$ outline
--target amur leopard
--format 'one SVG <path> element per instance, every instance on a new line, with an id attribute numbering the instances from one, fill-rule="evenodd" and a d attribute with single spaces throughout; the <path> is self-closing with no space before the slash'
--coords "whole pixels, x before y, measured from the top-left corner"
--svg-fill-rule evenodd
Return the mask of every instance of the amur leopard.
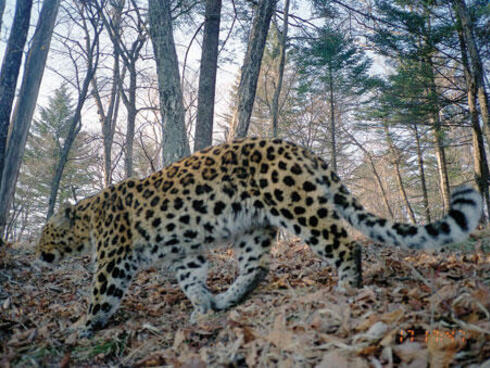
<path id="1" fill-rule="evenodd" d="M 356 244 L 349 237 L 345 221 L 376 242 L 415 249 L 428 249 L 463 240 L 478 225 L 482 207 L 481 195 L 469 186 L 456 188 L 452 194 L 450 211 L 441 220 L 424 226 L 417 226 L 391 222 L 367 212 L 350 193 L 323 159 L 295 144 L 280 140 L 248 138 L 207 148 L 181 160 L 143 179 L 127 179 L 75 204 L 63 208 L 46 223 L 36 249 L 44 262 L 55 263 L 67 255 L 95 251 L 95 270 L 90 303 L 82 336 L 90 336 L 94 330 L 103 327 L 118 307 L 132 278 L 140 268 L 162 261 L 174 268 L 179 285 L 195 307 L 191 319 L 210 310 L 223 310 L 240 302 L 266 274 L 268 266 L 268 253 L 278 228 L 286 229 L 304 240 L 314 252 L 337 267 L 340 288 L 361 286 L 361 266 Z M 205 250 L 228 241 L 234 242 L 239 265 L 239 276 L 225 292 L 213 296 L 206 286 L 208 264 L 204 254 Z"/>

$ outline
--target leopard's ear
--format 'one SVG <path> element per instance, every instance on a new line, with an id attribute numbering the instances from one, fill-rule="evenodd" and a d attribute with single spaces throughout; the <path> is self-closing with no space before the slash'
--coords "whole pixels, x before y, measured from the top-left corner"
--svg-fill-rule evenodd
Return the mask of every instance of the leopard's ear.
<path id="1" fill-rule="evenodd" d="M 54 225 L 59 226 L 67 226 L 67 225 L 71 226 L 74 222 L 75 214 L 74 206 L 67 202 L 64 202 L 60 207 L 57 213 L 51 217 L 49 221 L 53 223 Z"/>

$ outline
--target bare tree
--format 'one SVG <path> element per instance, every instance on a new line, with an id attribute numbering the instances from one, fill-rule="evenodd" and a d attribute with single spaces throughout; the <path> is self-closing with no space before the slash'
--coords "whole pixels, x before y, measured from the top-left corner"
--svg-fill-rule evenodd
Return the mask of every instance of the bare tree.
<path id="1" fill-rule="evenodd" d="M 94 76 L 98 64 L 99 56 L 99 37 L 102 30 L 102 23 L 99 18 L 96 9 L 92 8 L 89 3 L 81 3 L 75 2 L 78 13 L 81 17 L 81 27 L 84 33 L 84 37 L 85 45 L 84 50 L 81 50 L 84 55 L 86 66 L 85 75 L 81 82 L 76 75 L 78 94 L 77 103 L 74 114 L 71 120 L 67 135 L 64 140 L 63 147 L 55 169 L 51 184 L 48 206 L 47 216 L 48 220 L 53 214 L 59 187 L 65 166 L 68 160 L 69 154 L 76 137 L 82 128 L 81 113 L 84 104 L 87 98 L 90 83 Z M 76 67 L 76 58 L 71 55 L 71 49 L 69 49 L 71 58 Z M 90 26 L 92 28 L 93 36 L 91 33 Z"/>
<path id="2" fill-rule="evenodd" d="M 96 77 L 92 78 L 92 94 L 95 100 L 96 105 L 102 132 L 103 148 L 104 185 L 109 186 L 112 182 L 112 146 L 116 127 L 119 102 L 118 83 L 116 82 L 119 77 L 120 72 L 119 61 L 119 57 L 114 55 L 112 83 L 107 109 L 105 109 L 100 90 Z"/>
<path id="3" fill-rule="evenodd" d="M 488 147 L 490 147 L 490 127 L 489 104 L 488 95 L 485 88 L 485 74 L 479 51 L 474 38 L 473 30 L 473 26 L 464 0 L 453 0 L 452 3 L 462 30 L 465 43 L 468 50 L 471 61 L 471 67 L 469 70 L 469 77 L 475 86 L 480 107 L 483 123 L 483 127 L 487 142 Z"/>
<path id="4" fill-rule="evenodd" d="M 238 91 L 238 104 L 231 123 L 231 130 L 229 135 L 229 139 L 236 137 L 246 137 L 250 123 L 250 119 L 252 112 L 260 69 L 266 41 L 272 15 L 275 9 L 277 0 L 260 0 L 257 6 L 247 50 L 241 70 L 241 76 Z"/>
<path id="5" fill-rule="evenodd" d="M 1 29 L 2 25 L 3 15 L 6 3 L 6 0 L 0 0 L 0 32 L 1 34 Z M 31 3 L 32 5 L 32 1 L 30 1 Z M 27 1 L 26 2 L 27 4 Z"/>
<path id="6" fill-rule="evenodd" d="M 278 79 L 277 84 L 275 87 L 272 105 L 272 116 L 273 136 L 276 137 L 278 136 L 278 121 L 279 103 L 279 99 L 281 92 L 284 72 L 286 59 L 286 48 L 288 28 L 289 14 L 289 10 L 290 0 L 285 0 L 284 11 L 284 16 L 283 29 L 280 35 L 280 57 L 278 69 Z"/>
<path id="7" fill-rule="evenodd" d="M 158 78 L 160 101 L 160 106 L 163 123 L 163 145 L 164 165 L 168 165 L 177 160 L 190 154 L 190 150 L 185 127 L 185 114 L 178 62 L 173 33 L 171 13 L 171 0 L 149 0 L 149 12 L 150 34 L 152 41 L 156 62 Z"/>
<path id="8" fill-rule="evenodd" d="M 46 62 L 52 34 L 61 0 L 45 0 L 43 4 L 34 36 L 25 64 L 25 68 L 22 83 L 20 88 L 19 97 L 15 106 L 12 119 L 12 131 L 8 142 L 5 162 L 8 163 L 4 168 L 0 185 L 0 233 L 2 233 L 6 223 L 6 219 L 15 190 L 15 185 L 19 172 L 25 147 L 27 136 L 33 115 Z"/>
<path id="9" fill-rule="evenodd" d="M 194 152 L 202 149 L 212 144 L 213 122 L 214 116 L 215 90 L 217 66 L 219 34 L 221 11 L 221 0 L 206 0 L 204 29 L 204 33 L 202 47 L 202 54 L 200 68 L 198 97 L 197 116 L 195 132 L 195 137 Z"/>
<path id="10" fill-rule="evenodd" d="M 14 99 L 15 91 L 28 31 L 32 4 L 32 0 L 28 0 L 24 1 L 18 0 L 7 46 L 5 52 L 0 73 L 0 183 L 4 166 L 9 126 L 11 112 Z M 0 21 L 5 5 L 5 1 L 0 2 Z"/>
<path id="11" fill-rule="evenodd" d="M 461 51 L 461 59 L 464 71 L 467 93 L 468 106 L 472 128 L 473 157 L 475 180 L 481 193 L 482 193 L 488 208 L 490 211 L 490 199 L 489 192 L 490 176 L 487 158 L 486 155 L 483 136 L 479 120 L 476 100 L 477 94 L 476 80 L 472 74 L 468 58 L 467 51 L 466 42 L 461 25 L 461 23 L 458 18 L 458 26 L 457 28 Z"/>
<path id="12" fill-rule="evenodd" d="M 388 198 L 382 182 L 381 176 L 378 171 L 375 164 L 372 154 L 356 139 L 354 135 L 350 133 L 347 129 L 344 129 L 344 132 L 350 139 L 364 154 L 368 160 L 376 180 L 379 189 L 382 195 L 383 201 L 387 211 L 388 211 L 390 218 L 393 219 L 394 215 L 388 200 Z"/>
<path id="13" fill-rule="evenodd" d="M 127 110 L 126 150 L 125 163 L 126 177 L 131 177 L 133 174 L 133 150 L 137 109 L 136 103 L 137 81 L 137 62 L 140 58 L 140 53 L 147 40 L 147 36 L 142 18 L 140 17 L 135 4 L 133 2 L 133 11 L 136 11 L 136 17 L 131 17 L 128 10 L 124 16 L 135 24 L 132 28 L 136 31 L 129 47 L 123 38 L 123 31 L 121 27 L 121 17 L 124 7 L 125 0 L 119 0 L 112 3 L 111 11 L 112 15 L 107 16 L 103 6 L 99 7 L 99 12 L 103 16 L 104 24 L 114 45 L 115 57 L 121 59 L 127 71 L 129 78 L 129 84 L 126 90 L 123 85 L 123 79 L 119 74 L 115 80 L 120 85 L 118 86 L 121 98 Z M 124 32 L 126 34 L 131 32 Z"/>
<path id="14" fill-rule="evenodd" d="M 449 210 L 450 204 L 450 188 L 447 165 L 444 140 L 444 132 L 442 125 L 440 114 L 440 105 L 435 77 L 435 67 L 432 55 L 428 54 L 425 58 L 424 62 L 428 65 L 428 84 L 426 91 L 427 100 L 433 108 L 429 115 L 429 120 L 432 126 L 433 136 L 433 142 L 437 163 L 439 178 L 439 184 L 443 202 L 444 211 Z"/>
<path id="15" fill-rule="evenodd" d="M 400 193 L 400 195 L 404 202 L 409 215 L 410 219 L 412 223 L 416 223 L 414 212 L 408 198 L 403 181 L 401 173 L 400 165 L 401 157 L 400 153 L 396 146 L 395 146 L 388 127 L 388 124 L 384 123 L 383 126 L 385 132 L 385 136 L 390 152 L 392 159 L 392 163 L 395 169 L 395 174 Z"/>
<path id="16" fill-rule="evenodd" d="M 426 182 L 425 167 L 422 149 L 421 145 L 419 132 L 417 126 L 418 125 L 413 125 L 413 129 L 415 137 L 416 145 L 417 157 L 419 173 L 421 183 L 421 187 L 423 196 L 423 202 L 426 220 L 427 224 L 431 222 L 431 218 L 429 205 L 427 185 Z"/>

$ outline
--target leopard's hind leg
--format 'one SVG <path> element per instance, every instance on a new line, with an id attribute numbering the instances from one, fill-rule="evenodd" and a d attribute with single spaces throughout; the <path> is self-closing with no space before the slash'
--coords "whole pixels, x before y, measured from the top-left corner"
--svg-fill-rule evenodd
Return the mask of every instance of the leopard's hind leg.
<path id="1" fill-rule="evenodd" d="M 229 288 L 224 292 L 215 296 L 215 307 L 220 310 L 228 308 L 242 301 L 249 293 L 255 289 L 258 284 L 266 275 L 268 271 L 269 261 L 269 253 L 270 247 L 277 233 L 276 229 L 272 227 L 266 227 L 264 228 L 256 228 L 246 232 L 238 238 L 235 247 L 237 253 L 239 266 L 239 274 L 237 278 Z"/>
<path id="2" fill-rule="evenodd" d="M 208 289 L 206 283 L 208 268 L 208 260 L 201 254 L 188 254 L 176 263 L 176 272 L 179 285 L 194 307 L 194 310 L 191 316 L 191 322 L 195 322 L 199 315 L 207 313 L 209 310 L 214 309 L 214 297 Z"/>
<path id="3" fill-rule="evenodd" d="M 324 222 L 319 222 L 317 226 L 303 229 L 303 238 L 313 251 L 332 265 L 336 267 L 338 274 L 338 290 L 344 290 L 347 288 L 362 287 L 361 247 L 355 242 L 351 240 L 344 225 L 338 218 L 333 210 L 332 219 Z"/>

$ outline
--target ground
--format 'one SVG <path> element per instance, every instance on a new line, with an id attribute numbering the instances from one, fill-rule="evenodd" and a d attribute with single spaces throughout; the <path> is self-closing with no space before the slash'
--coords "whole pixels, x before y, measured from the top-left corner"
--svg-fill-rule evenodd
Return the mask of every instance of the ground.
<path id="1" fill-rule="evenodd" d="M 336 280 L 335 272 L 310 252 L 308 248 L 295 240 L 281 241 L 273 249 L 271 271 L 259 288 L 242 304 L 225 312 L 210 314 L 193 326 L 188 322 L 192 307 L 171 276 L 151 269 L 140 272 L 134 281 L 121 307 L 104 330 L 98 332 L 93 339 L 78 339 L 77 334 L 66 329 L 83 318 L 88 304 L 89 283 L 91 278 L 90 257 L 69 259 L 53 269 L 33 267 L 33 250 L 23 243 L 0 247 L 0 367 L 74 366 L 78 367 L 109 366 L 136 367 L 162 366 L 185 367 L 428 367 L 490 367 L 490 229 L 480 231 L 467 242 L 442 253 L 432 253 L 383 248 L 365 242 L 363 248 L 364 287 L 351 294 L 343 294 L 335 290 Z M 210 253 L 212 268 L 207 284 L 214 292 L 223 291 L 236 275 L 236 268 L 229 249 Z"/>

